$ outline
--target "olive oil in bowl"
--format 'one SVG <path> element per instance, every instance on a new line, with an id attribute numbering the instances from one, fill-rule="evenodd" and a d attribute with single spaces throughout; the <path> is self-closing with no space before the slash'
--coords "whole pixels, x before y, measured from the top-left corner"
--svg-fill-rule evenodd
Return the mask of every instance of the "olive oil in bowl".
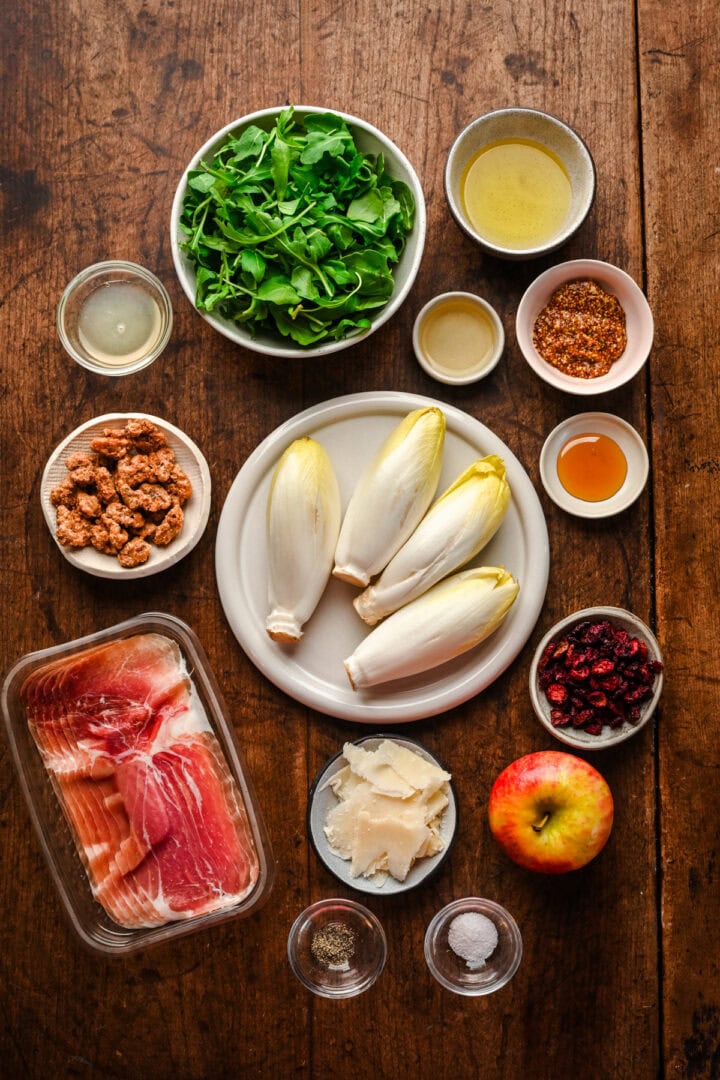
<path id="1" fill-rule="evenodd" d="M 487 242 L 499 248 L 520 251 L 542 247 L 561 234 L 568 221 L 572 200 L 572 187 L 569 175 L 560 158 L 544 146 L 530 139 L 508 138 L 489 143 L 474 154 L 464 169 L 460 184 L 461 201 L 470 226 Z"/>

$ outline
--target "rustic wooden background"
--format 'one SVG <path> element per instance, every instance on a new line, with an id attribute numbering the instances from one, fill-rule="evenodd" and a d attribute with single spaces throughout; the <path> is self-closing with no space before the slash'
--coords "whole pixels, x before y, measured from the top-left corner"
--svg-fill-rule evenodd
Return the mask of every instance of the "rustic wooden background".
<path id="1" fill-rule="evenodd" d="M 719 27 L 715 0 L 670 4 L 662 0 L 451 0 L 436 7 L 413 0 L 277 3 L 75 0 L 2 4 L 2 285 L 2 643 L 3 671 L 25 652 L 86 634 L 147 609 L 176 613 L 196 630 L 224 687 L 239 741 L 269 824 L 278 866 L 275 890 L 260 914 L 121 961 L 87 953 L 66 921 L 31 827 L 4 738 L 0 742 L 2 1074 L 10 1078 L 428 1077 L 621 1079 L 720 1076 L 718 693 L 718 446 Z M 389 935 L 388 967 L 372 991 L 348 1003 L 314 999 L 295 980 L 284 957 L 288 928 L 307 902 L 342 891 L 309 852 L 304 823 L 307 787 L 323 760 L 363 729 L 313 713 L 286 697 L 254 670 L 225 623 L 215 587 L 213 549 L 218 516 L 235 473 L 258 442 L 287 417 L 328 397 L 372 389 L 407 390 L 440 398 L 477 416 L 512 447 L 539 489 L 538 458 L 544 437 L 560 419 L 591 406 L 620 414 L 643 432 L 652 457 L 651 483 L 637 504 L 614 521 L 588 524 L 559 512 L 542 494 L 552 544 L 547 602 L 526 649 L 495 686 L 463 707 L 408 729 L 453 768 L 461 807 L 462 832 L 440 877 L 406 899 L 369 901 Z M 364 344 L 320 363 L 269 362 L 216 336 L 192 310 L 173 275 L 168 236 L 170 204 L 185 163 L 210 133 L 247 111 L 288 102 L 325 105 L 363 116 L 393 137 L 418 169 L 430 217 L 424 261 L 413 291 L 398 315 Z M 532 715 L 526 687 L 531 650 L 553 620 L 583 605 L 604 602 L 626 606 L 654 624 L 667 658 L 666 688 L 655 728 L 597 759 L 616 797 L 616 824 L 609 846 L 587 869 L 555 881 L 531 875 L 510 864 L 491 840 L 486 821 L 487 790 L 501 768 L 523 752 L 556 746 Z M 214 487 L 211 520 L 200 546 L 178 567 L 144 582 L 119 586 L 82 575 L 62 559 L 43 523 L 37 486 L 48 453 L 67 432 L 96 414 L 137 409 L 162 415 L 191 434 L 208 457 Z M 573 124 L 591 147 L 599 173 L 595 208 L 577 237 L 548 261 L 511 265 L 482 256 L 451 222 L 441 183 L 446 154 L 456 133 L 476 115 L 504 104 L 542 108 Z M 587 401 L 551 391 L 528 370 L 514 342 L 514 312 L 525 286 L 550 263 L 584 255 L 617 263 L 645 287 L 656 318 L 655 346 L 647 370 L 621 391 Z M 63 354 L 53 318 L 63 286 L 81 267 L 110 256 L 138 261 L 159 273 L 172 295 L 176 320 L 170 347 L 148 372 L 115 380 L 86 374 Z M 526 955 L 513 983 L 489 999 L 466 1000 L 442 991 L 423 965 L 422 938 L 430 916 L 451 898 L 476 893 L 497 899 L 515 914 L 523 933 Z M 410 334 L 414 314 L 429 297 L 450 287 L 483 293 L 504 316 L 509 346 L 494 376 L 470 389 L 448 389 L 424 376 L 413 359 Z"/>

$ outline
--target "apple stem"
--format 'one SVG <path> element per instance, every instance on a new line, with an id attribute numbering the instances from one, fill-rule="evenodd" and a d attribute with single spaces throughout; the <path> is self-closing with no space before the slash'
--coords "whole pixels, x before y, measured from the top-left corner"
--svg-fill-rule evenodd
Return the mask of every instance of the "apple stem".
<path id="1" fill-rule="evenodd" d="M 542 818 L 537 824 L 533 824 L 532 827 L 536 832 L 540 833 L 550 817 L 550 813 L 546 812 Z"/>

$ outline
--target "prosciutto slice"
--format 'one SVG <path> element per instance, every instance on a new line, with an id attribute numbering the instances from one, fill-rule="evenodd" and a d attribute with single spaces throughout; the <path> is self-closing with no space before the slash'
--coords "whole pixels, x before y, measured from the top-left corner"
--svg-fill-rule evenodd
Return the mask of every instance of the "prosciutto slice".
<path id="1" fill-rule="evenodd" d="M 127 928 L 154 926 L 235 905 L 251 892 L 258 878 L 259 865 L 242 798 L 187 670 L 177 643 L 161 634 L 147 633 L 103 644 L 52 662 L 30 674 L 21 690 L 30 728 L 72 828 L 95 897 L 113 921 Z"/>

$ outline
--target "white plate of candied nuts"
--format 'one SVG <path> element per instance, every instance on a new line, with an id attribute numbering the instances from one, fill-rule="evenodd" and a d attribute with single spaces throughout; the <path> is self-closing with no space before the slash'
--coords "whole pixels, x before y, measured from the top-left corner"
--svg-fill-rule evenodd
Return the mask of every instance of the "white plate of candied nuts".
<path id="1" fill-rule="evenodd" d="M 90 420 L 70 433 L 53 452 L 43 472 L 41 487 L 42 508 L 48 527 L 63 555 L 72 564 L 97 577 L 129 579 L 148 576 L 174 565 L 194 548 L 206 528 L 210 507 L 211 483 L 208 465 L 201 451 L 187 435 L 164 420 L 145 414 L 125 414 L 113 413 Z"/>

